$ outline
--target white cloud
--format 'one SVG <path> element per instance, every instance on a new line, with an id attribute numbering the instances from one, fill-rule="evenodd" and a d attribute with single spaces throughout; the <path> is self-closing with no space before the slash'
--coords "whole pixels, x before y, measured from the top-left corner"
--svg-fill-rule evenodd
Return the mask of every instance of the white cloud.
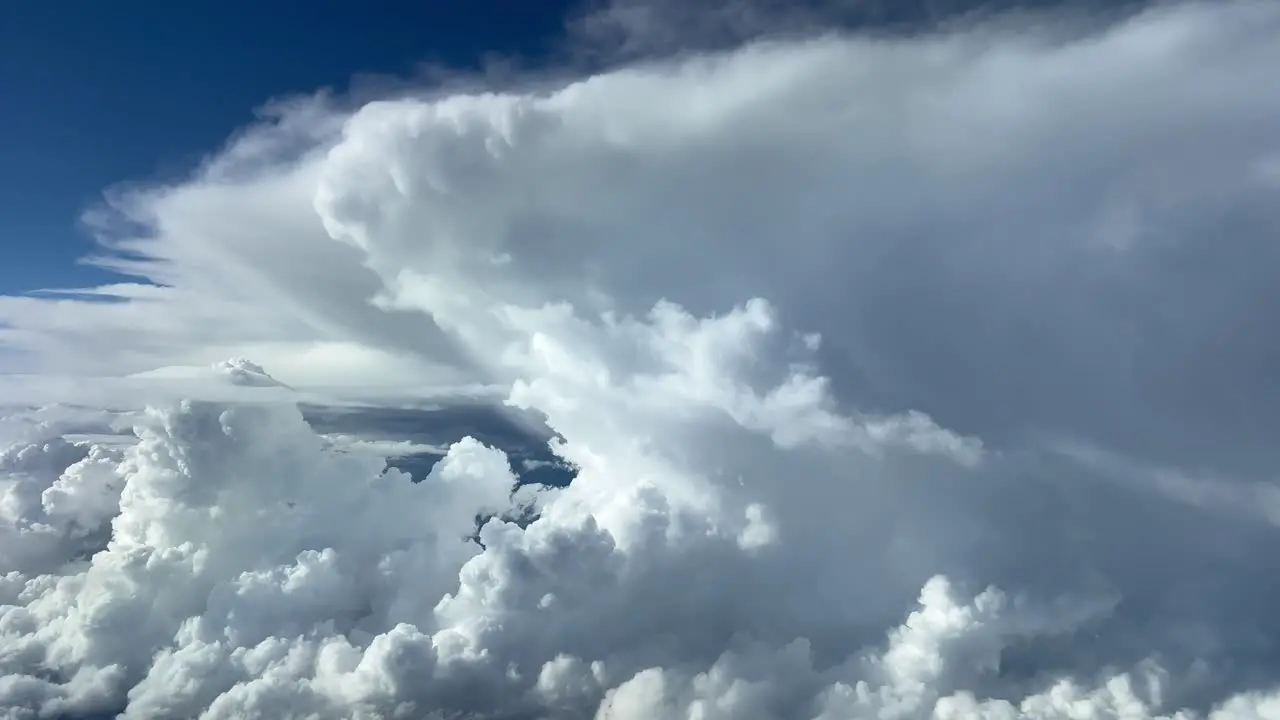
<path id="1" fill-rule="evenodd" d="M 1274 155 L 1280 96 L 1263 91 L 1280 59 L 1280 9 L 1269 3 L 1167 6 L 1085 38 L 987 28 L 892 41 L 832 36 L 618 69 L 549 91 L 395 97 L 344 112 L 324 99 L 277 107 L 276 122 L 244 133 L 188 182 L 122 194 L 98 224 L 141 223 L 146 233 L 111 231 L 112 265 L 161 284 L 97 288 L 110 302 L 69 295 L 0 298 L 0 340 L 27 353 L 2 382 L 13 410 L 0 434 L 0 707 L 13 717 L 420 717 L 434 711 L 483 717 L 684 718 L 1242 718 L 1274 715 L 1280 654 L 1270 558 L 1280 547 L 1270 512 L 1254 506 L 1273 495 L 1272 327 L 1274 191 L 1258 163 Z M 455 400 L 460 386 L 546 416 L 557 457 L 578 471 L 568 488 L 520 487 L 506 452 L 470 438 L 452 444 L 422 483 L 384 469 L 387 455 L 433 448 L 380 427 L 323 434 L 305 421 L 298 403 Z"/>

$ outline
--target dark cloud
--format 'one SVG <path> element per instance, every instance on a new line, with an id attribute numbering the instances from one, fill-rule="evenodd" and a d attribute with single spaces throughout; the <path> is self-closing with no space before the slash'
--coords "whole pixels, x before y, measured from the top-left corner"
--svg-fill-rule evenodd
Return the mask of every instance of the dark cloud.
<path id="1" fill-rule="evenodd" d="M 600 0 L 583 3 L 567 25 L 570 51 L 583 58 L 607 64 L 623 60 L 731 48 L 753 40 L 793 38 L 832 32 L 867 34 L 887 37 L 954 30 L 958 27 L 1004 22 L 1048 26 L 1055 32 L 1080 32 L 1127 18 L 1157 3 L 1150 0 L 895 0 L 707 0 L 699 3 L 676 0 Z"/>

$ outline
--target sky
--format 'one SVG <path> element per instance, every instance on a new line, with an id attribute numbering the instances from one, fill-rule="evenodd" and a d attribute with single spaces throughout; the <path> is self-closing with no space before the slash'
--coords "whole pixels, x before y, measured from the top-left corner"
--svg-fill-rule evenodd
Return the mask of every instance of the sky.
<path id="1" fill-rule="evenodd" d="M 177 172 L 101 168 L 100 201 L 78 216 L 97 232 L 99 264 L 121 276 L 73 276 L 60 260 L 63 293 L 0 292 L 0 718 L 482 718 L 496 720 L 1270 720 L 1280 716 L 1280 622 L 1274 557 L 1280 552 L 1280 391 L 1276 384 L 1280 193 L 1280 5 L 1266 0 L 1136 3 L 1117 13 L 1083 2 L 972 13 L 965 3 L 824 2 L 617 0 L 547 22 L 547 54 L 520 62 L 496 35 L 465 40 L 510 60 L 477 68 L 449 57 L 427 71 L 324 92 L 325 78 L 265 84 L 204 138 L 118 149 L 141 169 L 187 153 L 202 159 Z M 374 43 L 359 22 L 315 33 L 329 45 Z M 103 140 L 62 149 L 69 167 L 92 166 Z M 171 97 L 201 96 L 198 79 L 173 75 Z M 178 111 L 127 95 L 129 116 Z M 48 82 L 75 102 L 95 91 Z M 82 121 L 91 132 L 126 124 L 99 117 Z M 356 73 L 349 58 L 326 74 Z M 57 163 L 31 158 L 29 175 Z"/>
<path id="2" fill-rule="evenodd" d="M 8 293 L 101 281 L 105 276 L 73 262 L 93 250 L 90 236 L 77 226 L 80 214 L 114 184 L 183 176 L 236 129 L 252 120 L 254 109 L 276 97 L 328 87 L 347 88 L 356 74 L 411 76 L 419 63 L 439 63 L 457 68 L 475 67 L 490 52 L 537 57 L 562 30 L 567 3 L 556 0 L 516 3 L 489 1 L 444 3 L 385 0 L 360 3 L 329 1 L 310 3 L 303 14 L 291 3 L 242 0 L 171 3 L 126 0 L 109 3 L 7 3 L 0 11 L 0 133 L 9 138 L 0 154 L 0 243 L 20 260 L 0 268 L 0 292 Z"/>

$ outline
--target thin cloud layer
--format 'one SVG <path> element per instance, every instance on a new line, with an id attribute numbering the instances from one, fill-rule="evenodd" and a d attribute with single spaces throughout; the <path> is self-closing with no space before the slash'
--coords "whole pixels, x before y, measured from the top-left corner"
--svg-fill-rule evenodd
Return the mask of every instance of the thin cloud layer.
<path id="1" fill-rule="evenodd" d="M 242 134 L 188 182 L 117 196 L 109 231 L 107 263 L 155 283 L 96 289 L 109 303 L 77 296 L 0 298 L 0 337 L 46 371 L 134 376 L 120 382 L 183 386 L 199 398 L 127 415 L 136 443 L 106 442 L 47 408 L 10 416 L 0 467 L 0 705 L 17 717 L 172 717 L 815 718 L 1257 718 L 1276 714 L 1280 652 L 1271 557 L 1280 547 L 1273 510 L 1277 402 L 1266 362 L 1280 345 L 1266 309 L 1274 304 L 1278 94 L 1265 91 L 1280 57 L 1280 7 L 1240 1 L 1163 7 L 1081 38 L 992 27 L 895 40 L 838 36 L 753 44 L 731 52 L 626 67 L 548 90 L 393 97 L 344 112 L 325 99 L 279 106 L 274 121 Z M 296 406 L 310 391 L 371 385 L 389 392 L 486 382 L 556 431 L 549 449 L 577 474 L 567 488 L 522 483 L 507 452 L 470 437 L 453 444 L 421 483 L 385 466 L 398 444 L 353 431 L 324 438 Z M 212 374 L 177 370 L 244 355 Z"/>

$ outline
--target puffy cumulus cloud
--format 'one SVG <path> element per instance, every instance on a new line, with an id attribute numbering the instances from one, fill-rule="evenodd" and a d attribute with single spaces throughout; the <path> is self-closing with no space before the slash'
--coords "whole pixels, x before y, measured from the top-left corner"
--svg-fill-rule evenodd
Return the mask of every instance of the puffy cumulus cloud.
<path id="1" fill-rule="evenodd" d="M 1111 626 L 1125 594 L 1010 595 L 992 588 L 970 595 L 925 568 L 884 562 L 892 534 L 925 544 L 956 573 L 975 566 L 919 495 L 897 497 L 891 482 L 914 482 L 901 464 L 919 460 L 917 447 L 837 447 L 840 462 L 818 475 L 803 459 L 829 446 L 822 435 L 789 445 L 727 414 L 663 412 L 670 437 L 651 437 L 644 421 L 611 428 L 630 440 L 607 446 L 609 432 L 565 438 L 560 452 L 579 463 L 580 476 L 566 489 L 533 493 L 537 520 L 513 523 L 515 477 L 503 453 L 469 438 L 454 444 L 428 477 L 416 485 L 362 453 L 342 453 L 327 445 L 290 405 L 188 403 L 139 417 L 131 448 L 71 448 L 55 439 L 4 454 L 9 482 L 41 482 L 40 499 L 4 516 L 15 533 L 43 525 L 77 530 L 60 541 L 96 536 L 101 544 L 5 560 L 0 699 L 13 717 L 75 717 L 114 711 L 130 717 L 424 717 L 435 711 L 493 717 L 701 718 L 996 717 L 1147 717 L 1174 708 L 1198 685 L 1221 688 L 1212 653 L 1176 671 L 1146 657 L 1123 669 L 1104 664 L 1124 655 L 1099 635 L 1120 632 L 1149 646 L 1170 627 Z M 678 435 L 717 436 L 742 456 L 728 459 L 733 480 L 711 472 L 713 457 Z M 1238 694 L 1213 712 L 1219 717 L 1254 717 L 1274 701 L 1264 694 Z M 948 455 L 914 483 L 964 482 L 968 461 Z M 770 495 L 768 486 L 786 483 L 785 463 L 810 472 Z M 1062 643 L 1107 648 L 1100 657 L 1063 651 Z M 947 514 L 977 517 L 981 502 L 948 507 Z M 743 543 L 754 522 L 770 526 L 767 536 Z M 46 548 L 26 537 L 12 544 L 23 550 Z M 1024 564 L 1044 563 L 1046 550 L 1037 548 Z M 625 424 L 628 413 L 606 411 L 600 416 Z M 890 528 L 881 523 L 889 510 L 900 511 Z"/>
<path id="2" fill-rule="evenodd" d="M 1273 304 L 1277 94 L 1263 91 L 1280 59 L 1280 7 L 1242 1 L 1162 7 L 1080 38 L 989 28 L 893 40 L 830 36 L 627 67 L 547 89 L 393 97 L 344 112 L 323 100 L 280 106 L 270 124 L 242 135 L 188 183 L 123 195 L 115 209 L 147 232 L 110 236 L 111 265 L 162 284 L 97 288 L 115 302 L 29 296 L 0 301 L 3 338 L 66 372 L 149 373 L 120 381 L 203 388 L 199 399 L 127 414 L 136 443 L 113 443 L 42 408 L 11 421 L 1 456 L 0 706 L 12 717 L 171 717 L 814 718 L 1267 718 L 1279 707 L 1274 514 L 1274 406 L 1266 360 L 1280 341 L 1263 309 Z M 429 443 L 340 427 L 343 414 L 299 410 L 304 386 L 355 386 L 386 364 L 389 386 L 409 395 L 432 383 L 492 382 L 515 410 L 546 418 L 554 461 L 576 472 L 564 488 L 523 483 L 511 466 L 548 461 L 468 438 L 452 444 L 419 483 L 386 466 L 385 455 Z M 363 362 L 317 362 L 309 383 L 293 376 L 317 346 Z M 242 352 L 259 360 L 187 371 Z"/>
<path id="3" fill-rule="evenodd" d="M 1269 433 L 1278 403 L 1254 382 L 1277 336 L 1253 309 L 1274 304 L 1270 270 L 1275 184 L 1263 167 L 1276 152 L 1272 127 L 1279 108 L 1261 73 L 1273 58 L 1276 20 L 1270 3 L 1167 7 L 1071 43 L 1048 32 L 1009 35 L 993 30 L 898 41 L 823 40 L 750 46 L 738 53 L 628 69 L 582 80 L 553 93 L 473 95 L 371 103 L 352 116 L 321 171 L 317 207 L 331 234 L 368 253 L 365 262 L 386 280 L 383 303 L 394 308 L 430 307 L 436 323 L 494 301 L 570 301 L 580 311 L 643 314 L 664 297 L 701 316 L 759 296 L 775 303 L 792 327 L 822 335 L 821 358 L 840 394 L 880 408 L 923 410 L 947 424 L 1004 443 L 1033 428 L 1105 440 L 1141 455 L 1178 452 L 1180 461 L 1264 474 L 1274 459 Z M 472 336 L 483 332 L 469 315 L 460 322 Z"/>
<path id="4" fill-rule="evenodd" d="M 234 386 L 245 387 L 287 387 L 269 374 L 259 365 L 243 358 L 236 358 L 223 361 L 206 368 L 164 367 L 136 374 L 133 377 L 154 378 L 196 378 L 215 381 L 222 380 Z"/>
<path id="5" fill-rule="evenodd" d="M 71 452 L 53 441 L 5 455 L 5 469 L 20 492 L 9 492 L 5 518 L 15 535 L 49 528 L 52 540 L 69 541 L 65 527 L 106 535 L 90 557 L 50 553 L 32 558 L 5 556 L 6 602 L 2 618 L 5 678 L 0 702 L 13 711 L 39 715 L 125 709 L 130 717 L 192 716 L 216 700 L 212 716 L 236 716 L 237 708 L 270 707 L 268 668 L 291 659 L 337 682 L 316 694 L 298 685 L 288 693 L 295 712 L 310 704 L 340 715 L 349 704 L 407 701 L 395 686 L 395 667 L 417 648 L 430 663 L 435 662 L 429 639 L 415 628 L 431 629 L 432 604 L 457 583 L 458 570 L 480 548 L 468 543 L 477 515 L 506 509 L 515 479 L 501 453 L 469 439 L 455 444 L 426 481 L 416 486 L 369 455 L 329 452 L 295 409 L 271 404 L 228 406 L 188 403 L 166 413 L 150 412 L 135 429 L 139 442 L 113 456 L 105 450 Z M 17 550 L 42 549 L 35 538 L 14 538 Z M 237 686 L 260 681 L 267 692 Z"/>

